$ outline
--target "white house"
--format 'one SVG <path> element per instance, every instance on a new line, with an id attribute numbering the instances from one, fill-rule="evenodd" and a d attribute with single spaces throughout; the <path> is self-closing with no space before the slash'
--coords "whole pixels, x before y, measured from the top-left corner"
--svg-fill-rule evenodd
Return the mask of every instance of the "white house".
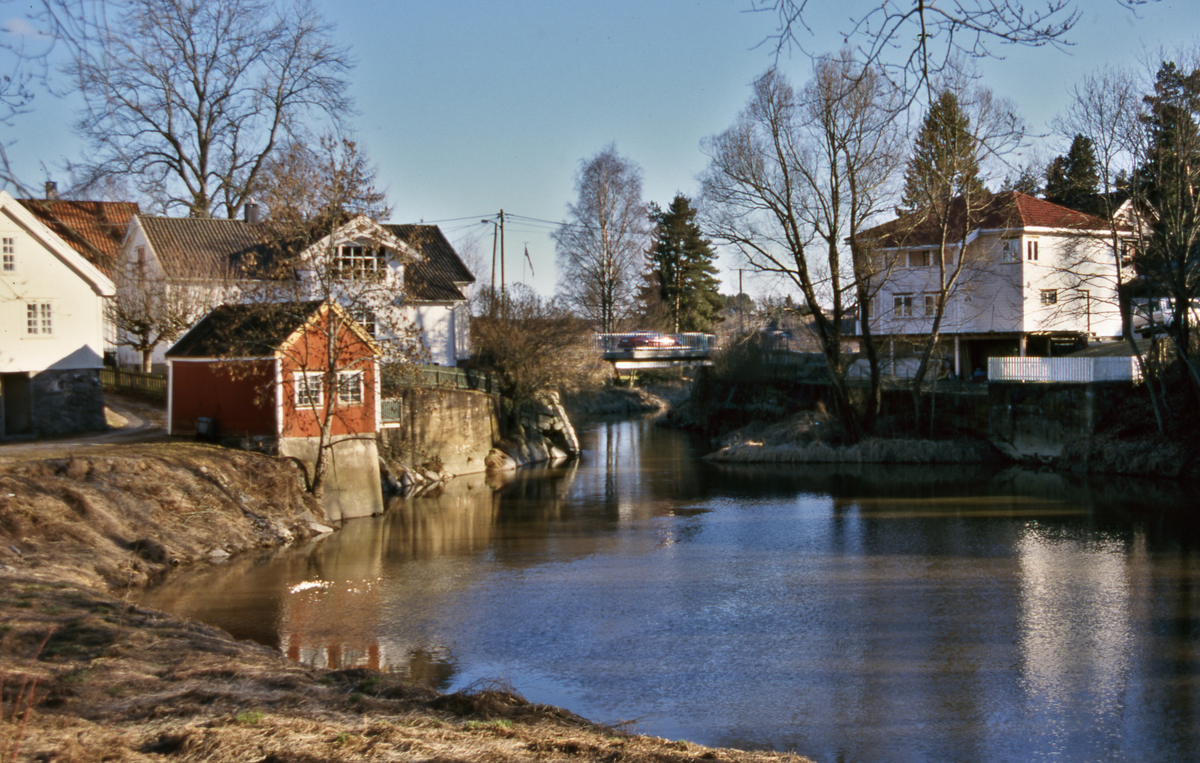
<path id="1" fill-rule="evenodd" d="M 105 346 L 104 301 L 115 294 L 115 285 L 102 271 L 6 192 L 0 191 L 0 403 L 0 436 L 46 436 L 105 428 L 103 394 L 99 378 Z"/>
<path id="2" fill-rule="evenodd" d="M 959 199 L 951 209 L 952 229 L 946 271 L 962 263 L 962 275 L 950 290 L 941 329 L 943 356 L 952 360 L 956 374 L 969 376 L 975 368 L 987 368 L 987 358 L 997 356 L 1052 355 L 1057 347 L 1120 337 L 1121 325 L 1117 299 L 1116 265 L 1109 238 L 1111 229 L 1104 220 L 1017 192 L 1003 192 L 991 196 L 963 227 L 964 207 Z M 922 345 L 931 329 L 940 279 L 938 263 L 939 227 L 925 216 L 914 212 L 863 233 L 875 246 L 881 279 L 871 304 L 870 328 L 899 356 L 907 347 Z"/>
<path id="3" fill-rule="evenodd" d="M 139 214 L 132 222 L 123 247 L 123 273 L 137 275 L 118 279 L 118 287 L 138 290 L 138 283 L 162 282 L 175 291 L 172 301 L 191 303 L 196 319 L 220 303 L 261 298 L 264 293 L 304 299 L 338 298 L 380 343 L 413 341 L 423 347 L 424 362 L 452 366 L 469 357 L 468 290 L 475 280 L 436 225 L 382 225 L 363 217 L 351 219 L 330 235 L 302 249 L 284 272 L 263 266 L 286 249 L 266 223 L 256 221 L 158 217 Z M 121 364 L 137 364 L 141 360 L 131 348 L 123 347 Z M 152 363 L 162 365 L 169 340 L 156 347 Z M 332 272 L 339 283 L 324 283 Z"/>

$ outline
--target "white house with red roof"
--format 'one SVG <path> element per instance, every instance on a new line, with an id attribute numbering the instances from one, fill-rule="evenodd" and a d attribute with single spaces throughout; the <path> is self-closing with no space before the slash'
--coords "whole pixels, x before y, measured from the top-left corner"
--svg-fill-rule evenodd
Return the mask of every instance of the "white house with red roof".
<path id="1" fill-rule="evenodd" d="M 103 394 L 98 376 L 104 352 L 104 302 L 115 293 L 114 284 L 101 269 L 6 192 L 0 190 L 0 437 L 47 436 L 105 428 Z"/>
<path id="2" fill-rule="evenodd" d="M 1054 355 L 1056 347 L 1120 337 L 1121 323 L 1117 300 L 1116 268 L 1110 243 L 1111 229 L 1105 220 L 1018 192 L 993 194 L 965 221 L 966 213 L 961 198 L 951 207 L 947 270 L 962 262 L 962 272 L 949 297 L 940 330 L 944 356 L 952 359 L 956 375 L 967 376 L 976 368 L 986 368 L 989 356 Z M 932 326 L 937 294 L 941 281 L 938 256 L 941 226 L 926 216 L 914 212 L 863 233 L 875 245 L 880 276 L 871 305 L 870 329 L 885 339 L 896 353 L 924 342 Z"/>

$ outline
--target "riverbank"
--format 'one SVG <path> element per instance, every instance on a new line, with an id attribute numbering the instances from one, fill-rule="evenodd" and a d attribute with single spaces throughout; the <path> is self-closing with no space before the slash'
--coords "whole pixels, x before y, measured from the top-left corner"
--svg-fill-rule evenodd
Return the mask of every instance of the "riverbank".
<path id="1" fill-rule="evenodd" d="M 131 604 L 123 593 L 181 565 L 212 563 L 232 554 L 282 545 L 328 531 L 318 505 L 302 492 L 296 466 L 284 460 L 195 444 L 167 443 L 92 446 L 81 456 L 66 449 L 35 460 L 0 456 L 0 674 L 3 702 L 0 724 L 0 759 L 55 761 L 202 761 L 517 760 L 542 761 L 803 761 L 792 755 L 719 750 L 631 734 L 591 723 L 559 708 L 532 704 L 500 686 L 444 696 L 369 670 L 310 670 L 262 646 L 235 640 L 222 631 Z"/>

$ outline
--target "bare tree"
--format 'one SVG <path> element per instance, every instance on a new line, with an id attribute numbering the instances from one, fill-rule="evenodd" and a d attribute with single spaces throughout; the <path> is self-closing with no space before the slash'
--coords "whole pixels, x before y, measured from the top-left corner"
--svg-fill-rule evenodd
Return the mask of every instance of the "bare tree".
<path id="1" fill-rule="evenodd" d="M 1067 266 L 1072 270 L 1088 269 L 1092 257 L 1104 257 L 1112 266 L 1104 270 L 1112 275 L 1111 289 L 1096 290 L 1092 293 L 1116 293 L 1123 335 L 1146 380 L 1159 431 L 1164 433 L 1169 412 L 1154 380 L 1158 376 L 1154 361 L 1157 353 L 1143 354 L 1137 343 L 1133 325 L 1136 276 L 1133 253 L 1146 250 L 1149 225 L 1143 203 L 1132 204 L 1135 195 L 1129 185 L 1140 157 L 1146 156 L 1148 144 L 1142 86 L 1131 71 L 1107 67 L 1087 75 L 1069 90 L 1070 97 L 1065 110 L 1054 122 L 1055 129 L 1065 138 L 1082 135 L 1090 139 L 1095 153 L 1099 193 L 1083 201 L 1083 210 L 1101 218 L 1108 226 L 1102 247 L 1088 246 L 1086 240 L 1076 247 Z M 1147 317 L 1154 321 L 1153 311 Z"/>
<path id="2" fill-rule="evenodd" d="M 168 278 L 139 252 L 135 252 L 127 261 L 120 262 L 114 269 L 114 278 L 117 288 L 116 295 L 105 303 L 106 318 L 115 330 L 117 345 L 131 348 L 141 356 L 141 371 L 151 373 L 153 353 L 160 346 L 169 344 L 180 337 L 213 306 L 232 294 L 234 283 L 232 270 L 220 278 L 203 277 L 199 274 L 192 278 Z"/>
<path id="3" fill-rule="evenodd" d="M 590 159 L 584 161 L 576 178 L 577 202 L 568 205 L 568 220 L 553 233 L 560 270 L 559 291 L 567 304 L 594 323 L 601 333 L 611 333 L 620 329 L 634 307 L 639 273 L 649 241 L 650 229 L 646 206 L 643 200 L 641 171 L 633 162 L 619 155 L 614 145 L 610 145 Z"/>
<path id="4" fill-rule="evenodd" d="M 501 393 L 518 404 L 534 400 L 541 393 L 549 391 L 568 393 L 593 385 L 606 377 L 606 370 L 589 324 L 558 301 L 541 299 L 529 286 L 517 283 L 505 292 L 508 316 L 498 317 L 501 311 L 488 309 L 487 303 L 501 299 L 501 295 L 489 289 L 480 289 L 484 310 L 472 322 L 473 351 L 478 364 L 494 373 L 500 385 Z"/>
<path id="5" fill-rule="evenodd" d="M 48 27 L 70 51 L 67 71 L 84 97 L 85 107 L 76 129 L 90 144 L 89 160 L 71 168 L 82 187 L 116 176 L 135 177 L 138 189 L 162 211 L 184 210 L 189 216 L 206 217 L 220 212 L 231 219 L 258 188 L 266 162 L 283 143 L 307 136 L 308 120 L 319 119 L 339 127 L 352 110 L 345 79 L 352 66 L 347 49 L 332 42 L 332 27 L 307 0 L 101 0 L 42 0 L 36 21 Z"/>
<path id="6" fill-rule="evenodd" d="M 891 87 L 876 73 L 843 56 L 818 62 L 813 82 L 799 96 L 780 73 L 772 69 L 757 80 L 749 103 L 731 128 L 703 144 L 711 164 L 703 176 L 705 229 L 716 240 L 735 247 L 754 269 L 784 277 L 799 289 L 811 314 L 830 376 L 836 409 L 849 437 L 856 440 L 871 423 L 877 402 L 878 368 L 872 370 L 873 389 L 864 415 L 852 403 L 847 381 L 844 333 L 857 305 L 864 309 L 875 284 L 868 242 L 859 237 L 865 223 L 881 209 L 899 155 Z M 863 342 L 871 345 L 869 326 Z"/>
<path id="7" fill-rule="evenodd" d="M 938 79 L 957 68 L 956 61 L 963 58 L 997 57 L 1004 46 L 1068 46 L 1070 33 L 1082 15 L 1073 0 L 1047 0 L 1035 3 L 1020 0 L 902 0 L 898 2 L 880 2 L 859 16 L 848 16 L 840 35 L 853 45 L 856 56 L 868 65 L 879 68 L 905 92 L 915 97 L 922 89 L 933 89 Z M 807 17 L 826 7 L 842 5 L 821 0 L 749 0 L 752 11 L 776 15 L 776 32 L 768 38 L 777 53 L 794 46 L 807 53 L 808 37 L 814 34 Z M 1132 9 L 1153 0 L 1114 0 L 1119 5 Z"/>
<path id="8" fill-rule="evenodd" d="M 316 423 L 310 489 L 319 494 L 326 479 L 348 404 L 361 404 L 359 393 L 337 385 L 361 383 L 362 343 L 369 343 L 385 374 L 414 366 L 423 356 L 419 330 L 409 317 L 405 272 L 412 250 L 377 220 L 391 213 L 383 193 L 375 185 L 375 170 L 353 141 L 327 136 L 314 146 L 294 144 L 270 160 L 260 194 L 271 215 L 263 224 L 267 250 L 262 262 L 244 263 L 243 289 L 240 300 L 261 305 L 257 326 L 265 341 L 278 335 L 280 326 L 299 325 L 309 318 L 316 303 L 336 306 L 325 321 L 314 327 L 313 337 L 289 359 L 314 388 L 314 394 L 300 394 L 296 404 L 308 407 Z M 238 331 L 254 333 L 254 325 L 246 325 Z"/>

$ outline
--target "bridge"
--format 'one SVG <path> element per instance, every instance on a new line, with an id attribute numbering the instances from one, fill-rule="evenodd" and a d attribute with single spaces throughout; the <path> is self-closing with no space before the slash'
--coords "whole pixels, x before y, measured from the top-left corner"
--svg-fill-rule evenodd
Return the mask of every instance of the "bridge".
<path id="1" fill-rule="evenodd" d="M 710 365 L 712 353 L 718 349 L 715 335 L 704 333 L 663 334 L 655 332 L 632 332 L 612 334 L 596 334 L 596 342 L 605 360 L 611 362 L 617 371 L 628 370 L 632 371 L 692 365 Z"/>

